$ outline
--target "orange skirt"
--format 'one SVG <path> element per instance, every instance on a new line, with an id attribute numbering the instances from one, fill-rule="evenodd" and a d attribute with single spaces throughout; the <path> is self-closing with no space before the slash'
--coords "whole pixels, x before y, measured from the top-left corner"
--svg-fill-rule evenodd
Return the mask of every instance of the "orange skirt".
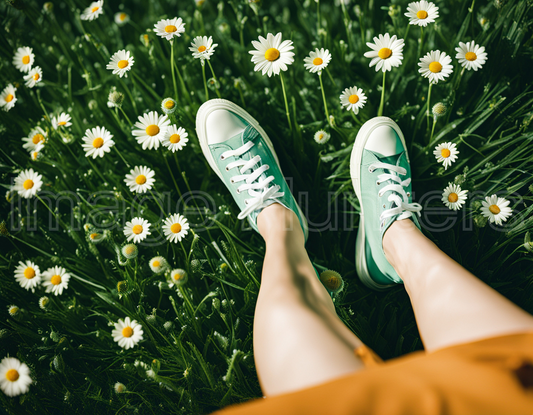
<path id="1" fill-rule="evenodd" d="M 231 405 L 212 414 L 218 415 L 283 415 L 287 414 L 310 415 L 440 415 L 444 414 L 459 415 L 467 414 L 484 415 L 533 415 L 533 332 L 523 333 L 492 338 L 445 348 L 429 353 L 418 351 L 384 362 L 365 346 L 356 349 L 355 354 L 365 362 L 365 369 L 319 385 L 298 391 Z"/>

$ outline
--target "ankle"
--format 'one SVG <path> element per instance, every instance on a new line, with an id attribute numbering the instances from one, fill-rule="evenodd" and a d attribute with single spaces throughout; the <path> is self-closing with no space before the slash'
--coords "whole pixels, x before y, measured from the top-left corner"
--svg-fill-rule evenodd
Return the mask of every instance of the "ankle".
<path id="1" fill-rule="evenodd" d="M 303 232 L 301 228 L 299 220 L 295 213 L 278 203 L 275 203 L 261 210 L 257 218 L 257 223 L 259 231 L 267 243 L 270 240 L 277 240 L 294 239 L 299 240 L 300 238 L 303 245 L 305 243 Z"/>
<path id="2" fill-rule="evenodd" d="M 410 250 L 414 249 L 413 243 L 409 242 L 413 237 L 423 236 L 422 235 L 419 230 L 413 222 L 413 221 L 408 218 L 407 219 L 397 220 L 388 228 L 383 237 L 383 248 L 385 256 L 388 261 L 398 273 L 401 277 L 399 268 L 401 267 L 402 259 L 404 256 L 406 248 Z"/>

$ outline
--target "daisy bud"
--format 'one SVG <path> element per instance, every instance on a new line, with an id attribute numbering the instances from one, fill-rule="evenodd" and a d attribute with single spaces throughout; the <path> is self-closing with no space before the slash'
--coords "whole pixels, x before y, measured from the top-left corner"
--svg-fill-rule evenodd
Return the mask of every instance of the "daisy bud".
<path id="1" fill-rule="evenodd" d="M 174 324 L 170 321 L 166 321 L 163 326 L 166 331 L 170 331 L 172 329 L 173 325 Z"/>
<path id="2" fill-rule="evenodd" d="M 0 339 L 3 339 L 8 337 L 9 335 L 9 330 L 5 329 L 1 329 L 0 332 Z"/>
<path id="3" fill-rule="evenodd" d="M 330 133 L 329 135 L 326 131 L 320 130 L 314 134 L 314 140 L 319 144 L 324 144 L 329 141 L 330 137 Z"/>
<path id="4" fill-rule="evenodd" d="M 116 107 L 120 108 L 124 100 L 124 94 L 120 92 L 116 91 L 116 87 L 113 87 L 110 92 L 108 98 L 108 106 L 111 107 Z"/>
<path id="5" fill-rule="evenodd" d="M 338 272 L 331 270 L 325 270 L 320 275 L 320 280 L 328 291 L 333 294 L 337 294 L 341 292 L 344 287 L 344 282 L 341 276 Z"/>
<path id="6" fill-rule="evenodd" d="M 98 107 L 97 101 L 93 99 L 88 102 L 88 108 L 92 111 L 96 110 Z"/>
<path id="7" fill-rule="evenodd" d="M 166 98 L 161 102 L 161 107 L 162 111 L 166 114 L 170 114 L 174 113 L 177 107 L 177 103 L 174 99 L 170 98 Z"/>
<path id="8" fill-rule="evenodd" d="M 51 2 L 45 2 L 43 5 L 43 12 L 48 14 L 52 13 L 53 9 L 53 3 Z"/>
<path id="9" fill-rule="evenodd" d="M 5 236 L 9 236 L 10 235 L 5 221 L 1 221 L 3 222 L 0 222 L 0 234 Z M 7 198 L 7 193 L 6 195 L 6 200 Z"/>
<path id="10" fill-rule="evenodd" d="M 61 355 L 56 355 L 53 360 L 52 363 L 55 370 L 61 373 L 63 373 L 63 372 L 65 368 L 65 364 L 63 359 Z"/>
<path id="11" fill-rule="evenodd" d="M 201 271 L 202 269 L 202 265 L 201 261 L 197 259 L 193 259 L 190 264 L 191 272 L 193 273 L 197 273 Z"/>
<path id="12" fill-rule="evenodd" d="M 146 318 L 147 323 L 148 323 L 153 326 L 156 325 L 157 321 L 157 319 L 155 315 L 148 315 Z"/>
<path id="13" fill-rule="evenodd" d="M 391 5 L 388 9 L 388 13 L 391 18 L 394 18 L 400 15 L 401 11 L 401 7 L 398 5 Z"/>
<path id="14" fill-rule="evenodd" d="M 229 344 L 229 340 L 228 337 L 226 337 L 215 331 L 213 334 L 213 335 L 219 344 L 223 349 L 225 349 L 227 348 Z"/>
<path id="15" fill-rule="evenodd" d="M 219 299 L 218 298 L 214 298 L 212 301 L 212 305 L 214 309 L 215 308 L 218 311 L 220 311 L 220 307 L 221 303 Z"/>
<path id="16" fill-rule="evenodd" d="M 124 294 L 127 293 L 129 288 L 128 285 L 127 281 L 119 281 L 117 284 L 117 290 L 120 294 Z"/>
<path id="17" fill-rule="evenodd" d="M 432 108 L 432 113 L 435 120 L 440 117 L 444 116 L 445 115 L 447 111 L 447 107 L 441 102 L 437 102 Z"/>
<path id="18" fill-rule="evenodd" d="M 46 296 L 44 296 L 39 299 L 39 307 L 43 310 L 47 309 L 48 308 L 50 304 L 50 299 Z"/>
<path id="19" fill-rule="evenodd" d="M 127 389 L 125 385 L 119 382 L 116 382 L 114 386 L 115 393 L 119 394 L 124 393 Z"/>
<path id="20" fill-rule="evenodd" d="M 11 305 L 7 307 L 9 315 L 12 317 L 15 317 L 19 315 L 20 313 L 20 308 L 17 306 L 15 305 Z"/>
<path id="21" fill-rule="evenodd" d="M 123 256 L 128 259 L 132 259 L 137 257 L 138 253 L 138 249 L 136 245 L 134 244 L 128 244 L 123 247 L 121 251 Z"/>

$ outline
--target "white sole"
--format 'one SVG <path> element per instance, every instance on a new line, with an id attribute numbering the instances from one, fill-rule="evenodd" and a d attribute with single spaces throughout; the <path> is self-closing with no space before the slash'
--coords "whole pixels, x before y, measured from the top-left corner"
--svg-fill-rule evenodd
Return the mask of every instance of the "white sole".
<path id="1" fill-rule="evenodd" d="M 283 177 L 284 177 L 278 158 L 271 141 L 266 133 L 256 120 L 249 113 L 239 106 L 230 101 L 222 99 L 211 99 L 202 104 L 197 113 L 196 120 L 196 131 L 203 153 L 214 172 L 224 181 L 220 171 L 215 163 L 207 142 L 206 123 L 209 114 L 216 110 L 224 109 L 233 112 L 245 120 L 257 130 L 265 141 L 273 155 Z M 308 223 L 295 198 L 296 205 L 303 223 L 305 241 L 308 237 Z"/>
<path id="2" fill-rule="evenodd" d="M 355 192 L 360 202 L 361 213 L 356 244 L 356 256 L 355 260 L 357 273 L 364 285 L 375 290 L 382 291 L 392 287 L 397 286 L 397 284 L 389 284 L 385 285 L 376 283 L 369 274 L 366 260 L 365 249 L 364 210 L 363 210 L 360 177 L 360 170 L 363 151 L 369 137 L 375 128 L 382 126 L 389 126 L 393 128 L 401 139 L 404 148 L 406 148 L 405 142 L 403 134 L 397 124 L 391 119 L 387 117 L 375 117 L 364 124 L 358 132 L 351 155 L 350 164 L 350 173 Z M 406 159 L 409 161 L 408 154 Z"/>

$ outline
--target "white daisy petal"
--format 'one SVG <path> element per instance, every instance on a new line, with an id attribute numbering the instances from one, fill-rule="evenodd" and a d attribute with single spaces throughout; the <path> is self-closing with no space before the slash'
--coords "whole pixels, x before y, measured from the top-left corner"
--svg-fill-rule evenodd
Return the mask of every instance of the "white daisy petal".
<path id="1" fill-rule="evenodd" d="M 361 108 L 365 105 L 367 98 L 362 89 L 353 86 L 344 90 L 340 97 L 341 106 L 346 108 L 349 112 L 350 110 L 357 114 Z"/>
<path id="2" fill-rule="evenodd" d="M 165 236 L 170 242 L 175 243 L 179 242 L 188 234 L 189 224 L 187 220 L 183 215 L 177 214 L 172 214 L 169 218 L 165 219 L 164 224 L 162 227 Z"/>
<path id="3" fill-rule="evenodd" d="M 130 170 L 130 173 L 126 175 L 124 181 L 130 189 L 130 191 L 140 193 L 145 193 L 149 190 L 151 190 L 154 183 L 155 183 L 155 179 L 153 178 L 155 175 L 154 171 L 149 168 L 145 166 L 136 166 L 134 169 Z"/>
<path id="4" fill-rule="evenodd" d="M 28 47 L 19 47 L 15 53 L 13 60 L 13 65 L 20 71 L 25 73 L 29 72 L 33 65 L 35 56 L 32 52 L 32 48 Z"/>
<path id="5" fill-rule="evenodd" d="M 128 242 L 132 240 L 136 243 L 143 241 L 147 236 L 151 234 L 149 230 L 151 224 L 146 220 L 139 217 L 137 217 L 128 222 L 127 222 L 123 230 L 124 235 L 127 237 Z"/>
<path id="6" fill-rule="evenodd" d="M 105 153 L 111 152 L 111 147 L 115 144 L 112 139 L 113 135 L 103 127 L 96 127 L 91 129 L 87 129 L 85 135 L 82 139 L 84 143 L 82 146 L 85 152 L 85 156 L 88 157 L 92 156 L 93 160 L 97 157 L 103 157 Z"/>
<path id="7" fill-rule="evenodd" d="M 252 41 L 252 45 L 256 48 L 256 51 L 249 51 L 252 56 L 251 62 L 255 64 L 254 71 L 262 71 L 263 75 L 267 74 L 269 77 L 273 74 L 278 75 L 281 70 L 285 71 L 288 69 L 287 65 L 292 64 L 294 53 L 288 51 L 294 48 L 291 40 L 287 40 L 281 43 L 282 35 L 280 31 L 275 37 L 269 32 L 266 39 L 259 35 L 259 46 L 257 41 Z"/>
<path id="8" fill-rule="evenodd" d="M 35 172 L 30 167 L 30 169 L 22 171 L 15 179 L 13 190 L 17 191 L 19 195 L 25 198 L 30 198 L 34 196 L 38 193 L 41 188 L 43 183 L 42 179 L 42 175 Z"/>
<path id="9" fill-rule="evenodd" d="M 159 116 L 156 111 L 152 111 L 149 113 L 138 117 L 139 121 L 135 123 L 135 127 L 138 127 L 132 131 L 132 135 L 136 138 L 139 144 L 141 144 L 143 149 L 158 149 L 162 139 L 163 139 L 170 122 L 167 115 Z"/>
<path id="10" fill-rule="evenodd" d="M 367 45 L 374 50 L 364 53 L 364 56 L 372 59 L 369 65 L 371 67 L 376 65 L 376 71 L 382 70 L 383 72 L 390 71 L 394 67 L 402 65 L 404 41 L 403 39 L 397 39 L 396 35 L 391 36 L 387 33 L 384 35 L 380 34 L 379 37 L 374 37 L 374 44 L 368 42 Z"/>
<path id="11" fill-rule="evenodd" d="M 98 0 L 100 1 L 92 2 L 90 6 L 84 10 L 84 12 L 80 15 L 81 20 L 87 20 L 91 21 L 97 18 L 102 14 L 103 14 L 103 5 L 104 1 L 102 0 Z"/>
<path id="12" fill-rule="evenodd" d="M 42 273 L 42 284 L 46 289 L 47 294 L 51 292 L 57 296 L 62 294 L 64 290 L 68 288 L 68 283 L 70 278 L 70 274 L 66 272 L 65 268 L 59 266 L 55 266 L 48 269 Z"/>
<path id="13" fill-rule="evenodd" d="M 26 364 L 19 361 L 18 359 L 10 357 L 4 357 L 0 363 L 0 388 L 7 396 L 11 397 L 26 393 L 29 391 L 29 386 L 32 382 L 30 375 L 30 369 Z"/>
<path id="14" fill-rule="evenodd" d="M 460 153 L 456 148 L 456 143 L 446 142 L 442 143 L 435 147 L 433 153 L 439 163 L 443 163 L 445 170 L 459 157 L 456 155 Z"/>

